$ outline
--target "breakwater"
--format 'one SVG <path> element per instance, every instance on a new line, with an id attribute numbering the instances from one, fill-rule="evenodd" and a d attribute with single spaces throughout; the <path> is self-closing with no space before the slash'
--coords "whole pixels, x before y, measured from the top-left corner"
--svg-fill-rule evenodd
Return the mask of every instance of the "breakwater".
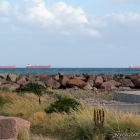
<path id="1" fill-rule="evenodd" d="M 78 74 L 65 74 L 60 72 L 55 74 L 40 73 L 32 75 L 30 74 L 9 73 L 1 73 L 0 76 L 0 88 L 8 88 L 12 89 L 16 88 L 20 86 L 23 86 L 30 82 L 32 82 L 40 84 L 46 86 L 44 87 L 49 87 L 55 89 L 61 89 L 72 88 L 77 89 L 90 90 L 94 92 L 99 92 L 118 91 L 124 91 L 135 90 L 139 90 L 140 86 L 140 75 L 136 73 L 134 74 L 129 75 L 125 74 L 114 74 L 110 73 L 106 74 L 99 74 L 95 75 L 90 73 Z"/>

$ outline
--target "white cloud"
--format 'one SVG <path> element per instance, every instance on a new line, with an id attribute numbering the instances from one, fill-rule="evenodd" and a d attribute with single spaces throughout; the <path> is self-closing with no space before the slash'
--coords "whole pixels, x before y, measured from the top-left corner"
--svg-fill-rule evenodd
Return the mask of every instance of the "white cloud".
<path id="1" fill-rule="evenodd" d="M 30 2 L 31 4 L 31 6 L 27 7 L 28 14 L 26 16 L 27 19 L 30 20 L 37 20 L 44 23 L 45 22 L 48 20 L 52 20 L 54 19 L 54 15 L 47 9 L 45 3 L 41 0 L 29 0 L 25 2 Z"/>
<path id="2" fill-rule="evenodd" d="M 113 14 L 109 14 L 105 15 L 105 18 L 109 18 L 114 20 L 115 21 L 124 22 L 135 21 L 139 21 L 140 19 L 140 14 L 136 13 L 128 12 L 124 12 L 126 13 Z"/>
<path id="3" fill-rule="evenodd" d="M 61 1 L 62 2 L 57 2 L 54 6 L 53 11 L 55 15 L 56 18 L 60 18 L 58 19 L 64 21 L 62 22 L 77 24 L 89 23 L 88 19 L 87 19 L 86 15 L 82 9 L 83 8 L 73 8 L 73 7 L 68 5 L 65 3 Z"/>
<path id="4" fill-rule="evenodd" d="M 97 31 L 93 29 L 87 28 L 83 29 L 85 30 L 85 32 L 91 36 L 96 37 L 100 36 L 100 33 Z"/>
<path id="5" fill-rule="evenodd" d="M 79 8 L 76 8 L 61 1 L 59 2 L 53 3 L 53 5 L 49 6 L 42 0 L 25 0 L 23 4 L 17 4 L 11 5 L 7 2 L 3 2 L 1 3 L 2 7 L 3 7 L 7 7 L 7 11 L 6 8 L 2 8 L 4 9 L 2 11 L 8 14 L 10 7 L 11 11 L 8 18 L 1 18 L 0 20 L 6 21 L 10 20 L 8 21 L 12 22 L 8 25 L 11 30 L 15 32 L 15 33 L 20 32 L 28 33 L 30 29 L 35 31 L 33 28 L 36 27 L 36 30 L 41 29 L 47 30 L 47 32 L 48 32 L 66 35 L 73 35 L 84 34 L 92 36 L 99 36 L 100 33 L 94 29 L 94 24 L 91 24 L 82 8 L 78 7 Z M 14 25 L 11 27 L 9 26 Z M 3 6 L 6 5 L 8 6 Z"/>
<path id="6" fill-rule="evenodd" d="M 8 1 L 3 1 L 1 2 L 0 3 L 0 13 L 9 14 L 9 11 L 11 7 Z"/>

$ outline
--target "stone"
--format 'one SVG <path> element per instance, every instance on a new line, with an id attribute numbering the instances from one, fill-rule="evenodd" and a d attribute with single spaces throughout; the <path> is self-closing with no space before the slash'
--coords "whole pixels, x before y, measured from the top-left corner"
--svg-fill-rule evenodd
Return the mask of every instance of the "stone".
<path id="1" fill-rule="evenodd" d="M 53 79 L 57 81 L 59 81 L 59 76 L 60 75 L 56 74 L 52 76 Z"/>
<path id="2" fill-rule="evenodd" d="M 92 90 L 93 88 L 89 85 L 91 84 L 87 84 L 82 88 L 85 90 Z"/>
<path id="3" fill-rule="evenodd" d="M 0 73 L 0 77 L 3 79 L 7 79 L 8 73 L 2 73 L 1 75 Z"/>
<path id="4" fill-rule="evenodd" d="M 29 77 L 28 77 L 24 75 L 20 75 L 17 80 L 18 81 L 25 81 L 23 82 L 29 81 Z"/>
<path id="5" fill-rule="evenodd" d="M 47 86 L 41 81 L 36 81 L 36 83 L 45 87 Z"/>
<path id="6" fill-rule="evenodd" d="M 100 88 L 102 83 L 103 83 L 103 79 L 102 76 L 97 76 L 95 80 L 95 87 Z"/>
<path id="7" fill-rule="evenodd" d="M 18 140 L 18 135 L 20 132 L 21 130 L 24 134 L 24 136 L 27 140 L 29 138 L 30 124 L 31 123 L 23 119 L 16 117 L 8 117 L 0 116 L 0 140 L 9 140 L 7 139 L 14 140 Z"/>
<path id="8" fill-rule="evenodd" d="M 133 84 L 137 87 L 140 87 L 140 78 L 136 78 L 132 80 Z"/>
<path id="9" fill-rule="evenodd" d="M 19 75 L 18 74 L 14 74 L 10 73 L 8 75 L 8 79 L 12 81 L 13 82 L 17 81 Z"/>
<path id="10" fill-rule="evenodd" d="M 107 80 L 108 81 L 113 80 L 113 77 L 114 75 L 110 73 L 105 76 Z"/>
<path id="11" fill-rule="evenodd" d="M 114 80 L 109 80 L 111 81 L 104 82 L 102 83 L 101 88 L 107 89 L 113 87 L 111 86 L 116 86 L 114 87 L 119 86 L 122 84 Z"/>
<path id="12" fill-rule="evenodd" d="M 48 87 L 53 87 L 51 88 L 57 89 L 62 85 L 51 77 L 46 77 L 42 82 Z"/>
<path id="13" fill-rule="evenodd" d="M 91 75 L 90 77 L 89 75 L 88 81 L 91 80 L 95 81 L 95 76 Z"/>
<path id="14" fill-rule="evenodd" d="M 75 76 L 72 74 L 65 74 L 62 76 L 68 77 L 66 78 L 71 79 Z"/>
<path id="15" fill-rule="evenodd" d="M 78 76 L 80 77 L 75 77 L 72 79 L 77 79 L 81 80 L 86 81 L 86 78 L 83 76 Z"/>
<path id="16" fill-rule="evenodd" d="M 70 80 L 70 79 L 64 76 L 59 80 L 59 81 L 62 86 L 66 87 L 67 82 Z"/>
<path id="17" fill-rule="evenodd" d="M 134 85 L 130 79 L 128 79 L 124 78 L 126 79 L 122 79 L 118 82 L 120 82 L 122 87 L 134 87 Z"/>
<path id="18" fill-rule="evenodd" d="M 1 79 L 3 78 L 0 78 L 0 85 L 7 84 L 7 80 L 5 78 Z"/>
<path id="19" fill-rule="evenodd" d="M 88 84 L 92 87 L 94 86 L 94 81 L 92 80 L 88 80 L 87 83 Z"/>
<path id="20" fill-rule="evenodd" d="M 21 86 L 24 86 L 30 82 L 26 81 L 17 81 L 16 83 Z"/>
<path id="21" fill-rule="evenodd" d="M 79 79 L 70 79 L 67 83 L 68 88 L 69 87 L 73 87 L 76 86 L 80 88 L 83 88 L 86 84 L 87 83 Z"/>

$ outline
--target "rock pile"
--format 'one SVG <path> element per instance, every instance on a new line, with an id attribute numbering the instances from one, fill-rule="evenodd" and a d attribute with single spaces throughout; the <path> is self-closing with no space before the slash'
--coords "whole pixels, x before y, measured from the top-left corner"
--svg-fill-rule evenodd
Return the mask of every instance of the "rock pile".
<path id="1" fill-rule="evenodd" d="M 139 88 L 140 88 L 140 75 L 138 74 L 127 75 L 123 74 L 111 74 L 113 73 L 94 75 L 89 73 L 83 74 L 67 74 L 59 73 L 51 75 L 49 74 L 41 73 L 33 75 L 25 74 L 7 73 L 3 73 L 5 74 L 0 74 L 0 89 L 4 89 L 4 88 L 12 90 L 13 89 L 17 88 L 17 87 L 25 85 L 30 82 L 37 83 L 45 86 L 46 87 L 50 87 L 54 89 L 61 89 L 72 88 L 74 87 L 86 90 L 92 90 L 96 92 L 98 90 L 103 91 L 108 90 L 106 91 L 127 90 L 135 90 Z"/>

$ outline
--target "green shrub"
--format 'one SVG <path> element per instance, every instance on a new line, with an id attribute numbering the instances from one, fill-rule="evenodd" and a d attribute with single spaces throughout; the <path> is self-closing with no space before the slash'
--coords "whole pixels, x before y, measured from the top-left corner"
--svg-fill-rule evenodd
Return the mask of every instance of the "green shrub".
<path id="1" fill-rule="evenodd" d="M 47 89 L 44 87 L 44 86 L 37 83 L 29 83 L 24 86 L 20 87 L 16 89 L 15 88 L 15 92 L 19 93 L 23 93 L 28 92 L 29 93 L 33 92 L 35 94 L 40 95 L 38 94 L 43 95 L 41 93 Z"/>
<path id="2" fill-rule="evenodd" d="M 27 85 L 20 87 L 16 89 L 15 88 L 15 92 L 19 93 L 20 94 L 24 94 L 26 92 L 30 93 L 34 93 L 34 94 L 38 95 L 39 99 L 39 104 L 41 104 L 41 102 L 40 97 L 46 92 L 46 88 L 44 86 L 37 83 L 28 83 Z"/>
<path id="3" fill-rule="evenodd" d="M 79 102 L 74 99 L 70 98 L 66 96 L 63 97 L 59 95 L 56 97 L 59 99 L 54 102 L 50 104 L 50 106 L 45 109 L 46 114 L 47 113 L 60 112 L 60 113 L 64 112 L 69 113 L 70 111 L 70 109 L 77 110 L 79 109 L 77 107 L 81 104 Z"/>

